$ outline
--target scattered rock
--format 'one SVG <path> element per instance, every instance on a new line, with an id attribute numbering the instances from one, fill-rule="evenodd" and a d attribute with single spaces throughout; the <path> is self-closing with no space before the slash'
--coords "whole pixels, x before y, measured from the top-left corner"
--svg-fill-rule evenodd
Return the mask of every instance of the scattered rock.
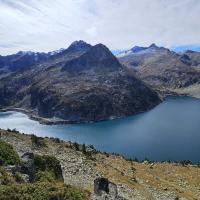
<path id="1" fill-rule="evenodd" d="M 9 165 L 4 167 L 5 171 L 11 174 L 14 174 L 19 171 L 19 167 L 15 165 Z"/>
<path id="2" fill-rule="evenodd" d="M 29 183 L 30 182 L 30 178 L 28 174 L 21 174 L 21 177 L 24 183 Z"/>

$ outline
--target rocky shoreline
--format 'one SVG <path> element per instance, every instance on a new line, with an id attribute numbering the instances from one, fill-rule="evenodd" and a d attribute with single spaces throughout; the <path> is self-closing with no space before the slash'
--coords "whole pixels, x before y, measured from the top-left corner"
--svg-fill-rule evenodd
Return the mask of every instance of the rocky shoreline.
<path id="1" fill-rule="evenodd" d="M 24 108 L 18 108 L 10 107 L 8 108 L 4 108 L 0 109 L 0 112 L 4 112 L 13 111 L 17 112 L 22 113 L 28 116 L 29 119 L 39 122 L 40 124 L 47 125 L 56 125 L 73 124 L 79 124 L 84 123 L 82 124 L 91 123 L 95 123 L 105 121 L 114 120 L 127 117 L 132 116 L 132 115 L 117 117 L 113 116 L 107 119 L 102 120 L 86 121 L 77 121 L 71 120 L 57 119 L 47 118 L 41 117 L 33 113 L 35 112 L 31 110 L 22 109 Z M 134 115 L 140 114 L 145 112 L 149 110 L 143 110 L 145 111 L 136 112 Z M 148 109 L 150 110 L 157 106 L 158 105 L 154 106 Z"/>
<path id="2" fill-rule="evenodd" d="M 125 116 L 117 117 L 113 116 L 108 119 L 91 121 L 74 121 L 70 120 L 58 119 L 47 118 L 41 117 L 36 114 L 35 114 L 33 110 L 29 110 L 21 108 L 9 107 L 7 108 L 2 108 L 1 107 L 0 112 L 4 112 L 13 111 L 22 113 L 27 115 L 29 119 L 39 122 L 40 124 L 49 125 L 58 125 L 71 124 L 90 123 L 95 123 L 105 121 L 118 119 L 126 117 L 130 117 L 129 116 Z M 155 90 L 157 91 L 159 95 L 161 100 L 164 101 L 165 99 L 166 98 L 171 96 L 176 97 L 186 96 L 195 98 L 199 99 L 199 97 L 185 93 L 181 93 L 176 91 L 166 90 Z M 144 112 L 148 111 L 148 110 L 144 110 L 136 113 L 134 115 L 140 114 Z M 157 106 L 158 105 L 154 106 L 153 106 L 149 109 L 150 110 Z M 130 116 L 132 116 L 131 114 Z"/>
<path id="3" fill-rule="evenodd" d="M 27 115 L 29 118 L 30 119 L 37 121 L 41 124 L 50 125 L 65 124 L 70 124 L 79 123 L 77 122 L 71 121 L 59 119 L 52 119 L 48 118 L 40 117 L 35 114 L 33 114 L 33 111 L 25 110 L 27 109 L 17 108 L 2 108 L 4 109 L 0 109 L 0 112 L 4 112 L 13 111 L 22 113 Z"/>

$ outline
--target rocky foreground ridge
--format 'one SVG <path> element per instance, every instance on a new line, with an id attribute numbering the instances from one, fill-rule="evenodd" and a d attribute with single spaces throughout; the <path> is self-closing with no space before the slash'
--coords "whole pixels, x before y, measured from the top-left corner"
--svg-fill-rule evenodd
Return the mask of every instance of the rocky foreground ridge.
<path id="1" fill-rule="evenodd" d="M 3 141 L 12 145 L 20 157 L 26 160 L 30 155 L 47 156 L 52 156 L 59 161 L 60 165 L 61 173 L 65 184 L 80 188 L 78 194 L 81 195 L 84 190 L 88 191 L 86 196 L 82 196 L 83 200 L 90 193 L 89 199 L 94 199 L 98 200 L 106 199 L 149 200 L 176 200 L 180 199 L 185 200 L 196 200 L 200 199 L 200 170 L 199 166 L 192 165 L 188 163 L 184 163 L 180 164 L 176 163 L 158 163 L 145 161 L 143 162 L 138 162 L 127 160 L 120 156 L 97 152 L 92 146 L 80 145 L 76 143 L 66 142 L 61 141 L 58 139 L 41 138 L 31 135 L 20 134 L 16 131 L 9 131 L 0 130 L 0 141 Z M 77 189 L 74 190 L 77 196 Z M 58 170 L 60 166 L 56 165 Z M 11 168 L 14 166 L 10 166 L 6 168 Z M 23 177 L 27 180 L 26 176 Z M 58 173 L 58 178 L 60 173 Z"/>

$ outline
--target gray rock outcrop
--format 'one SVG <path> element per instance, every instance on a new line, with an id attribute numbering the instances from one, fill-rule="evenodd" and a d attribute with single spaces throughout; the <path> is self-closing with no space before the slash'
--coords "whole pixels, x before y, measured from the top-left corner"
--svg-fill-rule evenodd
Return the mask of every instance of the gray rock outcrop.
<path id="1" fill-rule="evenodd" d="M 32 153 L 28 153 L 28 152 L 24 154 L 23 154 L 21 158 L 24 163 L 22 167 L 21 168 L 21 173 L 26 174 L 29 176 L 29 181 L 32 182 L 34 181 L 35 173 L 35 167 L 34 158 L 34 154 Z"/>
<path id="2" fill-rule="evenodd" d="M 117 185 L 111 182 L 106 178 L 105 178 L 101 177 L 103 178 L 98 178 L 94 180 L 94 195 L 92 196 L 92 200 L 127 200 L 124 198 L 119 196 L 118 194 Z"/>

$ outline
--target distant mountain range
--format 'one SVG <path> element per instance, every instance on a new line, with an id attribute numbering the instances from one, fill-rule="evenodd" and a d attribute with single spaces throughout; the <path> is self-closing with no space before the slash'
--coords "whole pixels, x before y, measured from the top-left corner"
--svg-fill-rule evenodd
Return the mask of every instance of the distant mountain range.
<path id="1" fill-rule="evenodd" d="M 195 85 L 200 85 L 200 52 L 188 51 L 181 53 L 177 53 L 166 48 L 153 44 L 148 47 L 143 47 L 135 46 L 129 50 L 119 52 L 116 58 L 104 44 L 98 44 L 93 46 L 83 41 L 74 41 L 68 48 L 48 53 L 22 52 L 7 56 L 0 56 L 0 109 L 20 110 L 43 122 L 54 123 L 60 122 L 71 123 L 98 121 L 122 117 L 145 111 L 155 106 L 161 102 L 160 98 L 170 93 L 174 93 L 178 89 L 184 89 Z"/>
<path id="2" fill-rule="evenodd" d="M 149 109 L 155 106 L 161 101 L 158 94 L 136 77 L 134 73 L 121 65 L 117 58 L 113 55 L 107 47 L 102 44 L 98 44 L 93 46 L 83 41 L 74 41 L 68 48 L 53 52 L 47 53 L 21 52 L 13 55 L 0 57 L 0 109 L 17 109 L 23 111 L 42 122 L 44 118 L 48 118 L 52 122 L 78 123 L 81 122 L 98 121 L 126 116 L 141 112 Z"/>
<path id="3" fill-rule="evenodd" d="M 156 49 L 157 48 L 159 47 L 155 45 L 157 44 L 152 43 L 154 44 L 152 44 L 148 47 L 145 47 L 135 46 L 132 48 L 128 50 L 118 51 L 120 52 L 116 53 L 117 58 L 118 57 L 122 57 L 125 56 L 130 55 L 141 52 L 144 52 L 144 50 L 148 51 L 152 51 Z"/>
<path id="4" fill-rule="evenodd" d="M 179 46 L 173 47 L 170 49 L 178 53 L 178 52 L 181 53 L 179 52 L 193 51 L 200 52 L 200 45 L 182 45 L 184 46 Z"/>
<path id="5" fill-rule="evenodd" d="M 122 64 L 135 72 L 136 76 L 155 88 L 163 88 L 170 89 L 186 87 L 200 82 L 200 53 L 192 51 L 187 51 L 183 53 L 178 53 L 171 51 L 168 49 L 163 47 L 159 47 L 153 44 L 148 47 L 140 47 L 136 46 L 127 51 L 122 52 L 117 56 L 119 60 Z"/>
<path id="6" fill-rule="evenodd" d="M 175 52 L 178 53 L 183 53 L 187 51 L 191 51 L 200 52 L 200 44 L 199 46 L 197 45 L 182 45 L 184 46 L 179 46 L 171 47 L 170 50 Z M 116 56 L 117 56 L 126 52 L 130 51 L 131 49 L 125 49 L 121 50 L 120 49 L 116 50 L 112 50 L 112 53 Z M 134 48 L 138 49 L 136 48 L 149 48 L 147 47 L 134 46 L 132 49 Z M 149 46 L 153 45 L 157 45 L 154 43 Z"/>

